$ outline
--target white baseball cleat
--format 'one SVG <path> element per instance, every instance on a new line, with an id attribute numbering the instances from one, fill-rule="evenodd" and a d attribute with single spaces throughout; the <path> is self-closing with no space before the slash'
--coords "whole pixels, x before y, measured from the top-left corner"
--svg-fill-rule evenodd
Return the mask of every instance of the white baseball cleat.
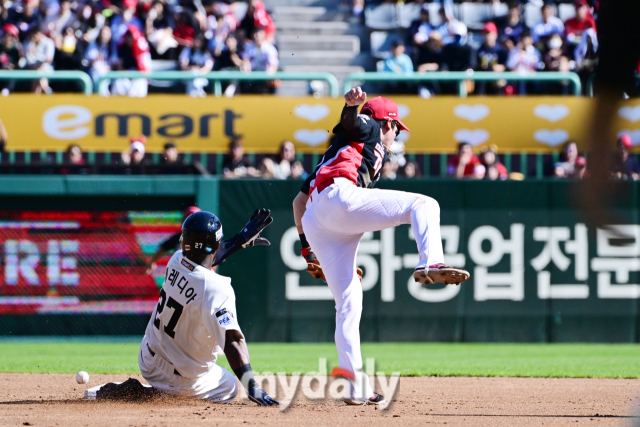
<path id="1" fill-rule="evenodd" d="M 467 280 L 470 276 L 468 271 L 447 265 L 443 264 L 435 264 L 428 267 L 428 269 L 424 268 L 417 268 L 413 274 L 414 280 L 424 285 L 428 285 L 434 283 L 441 283 L 454 285 L 458 285 Z"/>
<path id="2" fill-rule="evenodd" d="M 361 406 L 369 404 L 378 405 L 384 402 L 384 396 L 381 395 L 377 393 L 374 393 L 369 399 L 363 400 L 354 400 L 345 398 L 344 401 L 347 405 L 357 405 Z"/>

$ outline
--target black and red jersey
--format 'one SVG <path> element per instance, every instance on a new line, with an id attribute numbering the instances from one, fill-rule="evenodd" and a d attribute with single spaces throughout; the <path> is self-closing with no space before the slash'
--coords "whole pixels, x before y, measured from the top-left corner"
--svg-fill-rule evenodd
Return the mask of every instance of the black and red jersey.
<path id="1" fill-rule="evenodd" d="M 357 107 L 351 107 L 345 106 L 342 112 L 341 122 L 332 130 L 336 137 L 319 162 L 314 171 L 305 181 L 300 191 L 308 195 L 317 187 L 320 191 L 332 184 L 334 178 L 346 178 L 359 187 L 366 188 L 372 188 L 379 179 L 382 167 L 388 158 L 386 150 L 381 141 L 380 125 L 368 115 L 357 114 Z"/>

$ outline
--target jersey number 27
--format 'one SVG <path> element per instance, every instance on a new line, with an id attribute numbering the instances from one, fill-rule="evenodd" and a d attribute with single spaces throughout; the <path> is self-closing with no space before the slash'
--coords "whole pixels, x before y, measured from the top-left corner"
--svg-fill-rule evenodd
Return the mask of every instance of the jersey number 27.
<path id="1" fill-rule="evenodd" d="M 183 306 L 171 297 L 167 298 L 166 292 L 162 289 L 160 293 L 160 298 L 157 307 L 156 312 L 156 316 L 154 320 L 154 325 L 156 329 L 160 330 L 160 320 L 159 315 L 163 312 L 166 303 L 166 307 L 174 309 L 174 311 L 169 321 L 165 327 L 164 325 L 164 331 L 167 335 L 173 339 L 175 338 L 175 328 L 180 317 L 183 311 Z"/>

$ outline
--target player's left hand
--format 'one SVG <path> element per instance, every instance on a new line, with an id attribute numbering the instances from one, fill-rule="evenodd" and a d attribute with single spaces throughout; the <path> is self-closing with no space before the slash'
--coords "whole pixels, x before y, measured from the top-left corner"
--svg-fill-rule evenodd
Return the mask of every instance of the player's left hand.
<path id="1" fill-rule="evenodd" d="M 152 262 L 147 265 L 147 269 L 144 274 L 151 275 L 156 268 L 156 263 L 154 262 Z"/>
<path id="2" fill-rule="evenodd" d="M 265 391 L 258 387 L 253 387 L 248 393 L 248 398 L 260 406 L 275 406 L 279 405 L 279 402 L 270 397 Z"/>
<path id="3" fill-rule="evenodd" d="M 366 92 L 362 91 L 361 87 L 357 87 L 350 90 L 344 95 L 345 102 L 349 107 L 357 106 L 363 104 L 366 100 L 367 96 Z"/>
<path id="4" fill-rule="evenodd" d="M 244 249 L 248 246 L 269 246 L 270 242 L 266 238 L 260 237 L 260 233 L 274 220 L 270 215 L 270 209 L 257 209 L 251 216 L 249 221 L 237 235 L 238 242 Z"/>
<path id="5" fill-rule="evenodd" d="M 270 244 L 271 244 L 269 240 L 263 237 L 258 236 L 258 237 L 248 244 L 247 246 L 270 246 Z"/>

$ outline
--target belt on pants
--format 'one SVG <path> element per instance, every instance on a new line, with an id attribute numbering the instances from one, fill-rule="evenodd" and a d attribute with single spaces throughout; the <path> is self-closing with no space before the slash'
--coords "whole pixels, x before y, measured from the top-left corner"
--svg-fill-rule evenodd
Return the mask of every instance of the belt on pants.
<path id="1" fill-rule="evenodd" d="M 343 180 L 350 183 L 350 184 L 355 185 L 353 182 L 346 178 L 342 177 L 337 177 L 335 178 L 329 179 L 320 183 L 320 184 L 315 187 L 315 191 L 316 189 L 318 194 L 319 194 L 327 188 L 335 183 L 338 184 L 339 180 Z"/>
<path id="2" fill-rule="evenodd" d="M 148 344 L 146 344 L 148 350 L 152 357 L 155 357 L 155 352 L 151 350 Z M 174 368 L 174 374 L 180 376 L 182 375 Z"/>

